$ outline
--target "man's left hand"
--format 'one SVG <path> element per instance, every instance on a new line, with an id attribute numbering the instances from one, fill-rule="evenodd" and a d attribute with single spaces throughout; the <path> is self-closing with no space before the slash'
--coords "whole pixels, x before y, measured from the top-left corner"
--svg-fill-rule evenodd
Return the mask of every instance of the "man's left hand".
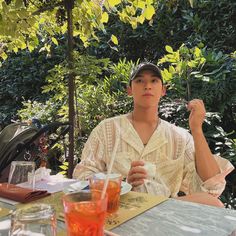
<path id="1" fill-rule="evenodd" d="M 190 112 L 189 119 L 189 125 L 192 132 L 195 131 L 202 130 L 202 125 L 204 121 L 206 112 L 204 104 L 202 100 L 198 99 L 194 99 L 189 102 L 187 107 Z"/>

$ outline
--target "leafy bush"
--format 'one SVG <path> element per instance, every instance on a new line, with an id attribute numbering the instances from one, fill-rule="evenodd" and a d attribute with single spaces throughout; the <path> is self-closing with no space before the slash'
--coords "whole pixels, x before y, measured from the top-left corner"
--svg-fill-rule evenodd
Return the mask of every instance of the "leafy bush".
<path id="1" fill-rule="evenodd" d="M 45 53 L 40 53 L 36 51 L 30 53 L 27 51 L 23 51 L 17 54 L 12 54 L 7 60 L 2 63 L 0 73 L 0 103 L 2 104 L 0 107 L 0 124 L 4 125 L 9 124 L 11 119 L 17 119 L 16 113 L 22 106 L 22 102 L 28 100 L 28 99 L 36 101 L 46 101 L 48 96 L 47 94 L 41 94 L 41 88 L 45 83 L 45 78 L 49 70 L 54 67 L 55 64 L 62 61 L 61 47 L 55 51 L 56 52 L 52 51 L 53 55 L 53 58 L 46 57 Z"/>

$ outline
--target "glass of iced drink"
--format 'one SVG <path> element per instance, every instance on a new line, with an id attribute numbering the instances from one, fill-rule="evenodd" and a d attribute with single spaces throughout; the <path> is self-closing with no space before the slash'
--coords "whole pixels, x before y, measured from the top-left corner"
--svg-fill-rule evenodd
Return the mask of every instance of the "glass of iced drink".
<path id="1" fill-rule="evenodd" d="M 67 231 L 67 236 L 104 236 L 104 224 L 106 215 L 107 205 L 107 195 L 101 200 L 102 191 L 96 190 L 91 190 L 89 191 L 83 191 L 67 194 L 63 196 L 63 200 L 65 219 Z"/>
<path id="2" fill-rule="evenodd" d="M 108 201 L 107 209 L 107 213 L 110 214 L 116 213 L 119 208 L 120 200 L 121 183 L 122 177 L 121 179 L 121 174 L 113 173 L 108 175 L 109 180 L 106 192 L 107 193 Z M 107 177 L 107 175 L 102 173 L 97 173 L 93 175 L 89 180 L 90 189 L 102 190 L 105 182 L 105 180 Z"/>

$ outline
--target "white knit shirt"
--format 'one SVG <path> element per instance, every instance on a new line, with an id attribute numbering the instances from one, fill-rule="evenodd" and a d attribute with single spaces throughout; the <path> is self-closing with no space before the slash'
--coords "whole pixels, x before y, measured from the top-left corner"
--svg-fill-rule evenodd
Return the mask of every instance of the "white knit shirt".
<path id="1" fill-rule="evenodd" d="M 232 164 L 227 160 L 218 156 L 214 156 L 222 172 L 204 182 L 200 178 L 196 171 L 195 164 L 195 155 L 193 138 L 188 131 L 162 120 L 154 132 L 146 145 L 144 146 L 139 136 L 129 120 L 128 121 L 127 114 L 107 119 L 101 122 L 92 132 L 84 147 L 82 154 L 81 161 L 74 169 L 73 177 L 83 180 L 89 178 L 93 173 L 100 172 L 106 172 L 110 162 L 114 146 L 117 146 L 117 149 L 113 166 L 111 171 L 121 173 L 123 177 L 127 176 L 132 161 L 139 160 L 147 161 L 156 165 L 156 172 L 155 177 L 145 179 L 144 184 L 134 189 L 135 191 L 144 192 L 157 195 L 163 195 L 169 197 L 176 197 L 180 190 L 188 194 L 196 192 L 208 192 L 218 197 L 225 188 L 225 176 L 233 170 Z"/>

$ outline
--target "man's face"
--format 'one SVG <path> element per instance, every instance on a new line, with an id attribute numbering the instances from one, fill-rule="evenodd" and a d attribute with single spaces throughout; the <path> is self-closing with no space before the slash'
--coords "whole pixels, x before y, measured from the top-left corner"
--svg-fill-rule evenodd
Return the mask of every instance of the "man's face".
<path id="1" fill-rule="evenodd" d="M 165 93 L 165 88 L 163 85 L 161 80 L 153 71 L 149 70 L 144 70 L 139 73 L 131 83 L 131 85 L 128 89 L 128 94 L 132 96 L 133 96 L 134 104 L 137 105 L 144 107 L 148 107 L 157 106 L 161 97 L 166 94 Z"/>

